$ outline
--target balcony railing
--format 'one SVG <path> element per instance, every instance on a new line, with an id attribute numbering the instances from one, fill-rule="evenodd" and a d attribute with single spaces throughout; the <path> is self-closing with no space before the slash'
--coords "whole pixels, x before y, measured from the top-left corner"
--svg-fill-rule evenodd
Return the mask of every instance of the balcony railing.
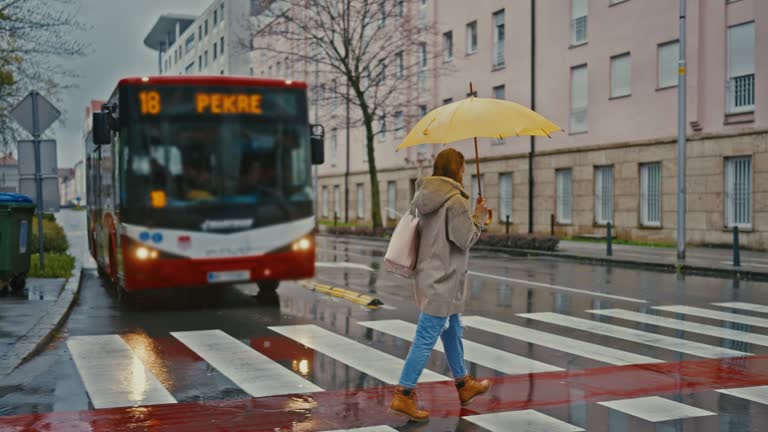
<path id="1" fill-rule="evenodd" d="M 754 110 L 755 83 L 754 74 L 749 74 L 730 78 L 726 83 L 727 105 L 727 113 L 737 113 L 750 112 Z"/>
<path id="2" fill-rule="evenodd" d="M 587 15 L 571 19 L 571 44 L 575 45 L 583 43 L 587 41 Z"/>

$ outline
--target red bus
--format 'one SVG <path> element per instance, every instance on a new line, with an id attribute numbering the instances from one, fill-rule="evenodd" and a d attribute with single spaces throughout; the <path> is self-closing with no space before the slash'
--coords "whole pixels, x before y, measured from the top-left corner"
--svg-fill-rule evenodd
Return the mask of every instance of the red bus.
<path id="1" fill-rule="evenodd" d="M 323 127 L 308 124 L 307 90 L 304 82 L 216 76 L 159 76 L 122 79 L 101 112 L 93 113 L 92 143 L 87 147 L 88 245 L 102 275 L 112 281 L 123 296 L 139 290 L 257 281 L 261 291 L 275 291 L 280 280 L 309 278 L 314 275 L 316 221 L 314 216 L 311 165 L 323 163 Z"/>

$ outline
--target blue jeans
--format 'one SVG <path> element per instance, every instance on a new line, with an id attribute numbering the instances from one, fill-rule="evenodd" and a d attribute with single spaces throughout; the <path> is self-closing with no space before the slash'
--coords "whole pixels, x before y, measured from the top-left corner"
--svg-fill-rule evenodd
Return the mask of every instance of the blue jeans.
<path id="1" fill-rule="evenodd" d="M 464 378 L 467 374 L 464 359 L 464 355 L 462 339 L 463 331 L 458 313 L 447 317 L 440 317 L 421 313 L 419 319 L 415 337 L 406 359 L 399 383 L 403 387 L 411 389 L 415 387 L 422 372 L 439 337 L 442 341 L 445 354 L 454 378 Z M 445 330 L 445 323 L 449 321 L 449 326 Z"/>

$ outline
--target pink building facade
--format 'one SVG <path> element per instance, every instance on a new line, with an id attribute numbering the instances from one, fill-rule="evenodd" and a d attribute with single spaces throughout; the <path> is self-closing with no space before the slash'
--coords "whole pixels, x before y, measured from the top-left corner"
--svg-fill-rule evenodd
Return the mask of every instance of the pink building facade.
<path id="1" fill-rule="evenodd" d="M 535 109 L 566 130 L 548 139 L 535 139 L 533 228 L 538 234 L 553 231 L 560 236 L 601 235 L 610 221 L 620 238 L 669 242 L 675 241 L 677 200 L 676 138 L 677 134 L 678 1 L 663 0 L 535 0 L 535 33 L 532 38 L 532 1 L 418 0 L 406 2 L 409 14 L 426 14 L 437 28 L 435 45 L 443 48 L 441 73 L 429 77 L 429 92 L 417 98 L 408 109 L 425 106 L 430 110 L 448 101 L 466 97 L 470 80 L 481 97 L 500 97 L 530 106 L 535 93 Z M 694 244 L 728 244 L 733 226 L 741 228 L 743 245 L 759 249 L 768 247 L 768 45 L 768 2 L 757 0 L 688 0 L 687 21 L 687 239 Z M 480 156 L 484 196 L 499 217 L 491 230 L 502 231 L 508 214 L 512 232 L 527 232 L 529 223 L 529 137 L 480 141 Z M 351 132 L 349 167 L 343 158 L 318 168 L 318 206 L 321 218 L 331 218 L 335 209 L 342 215 L 347 204 L 351 221 L 370 221 L 370 191 L 361 135 L 357 130 Z M 394 132 L 379 140 L 376 150 L 383 214 L 390 225 L 408 207 L 417 177 L 430 174 L 432 160 L 442 145 L 395 153 L 401 134 Z M 333 154 L 346 154 L 345 133 L 339 132 Z M 471 142 L 454 144 L 475 165 Z M 477 188 L 473 169 L 467 169 L 465 188 Z M 349 169 L 349 202 L 344 203 L 344 173 Z M 531 47 L 535 45 L 535 84 L 532 88 Z"/>

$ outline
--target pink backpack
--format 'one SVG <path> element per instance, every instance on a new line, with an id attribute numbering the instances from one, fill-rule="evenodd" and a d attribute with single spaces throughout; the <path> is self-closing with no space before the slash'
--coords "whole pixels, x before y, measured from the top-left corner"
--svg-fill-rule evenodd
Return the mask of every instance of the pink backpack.
<path id="1" fill-rule="evenodd" d="M 384 258 L 384 268 L 389 272 L 407 278 L 412 278 L 414 273 L 418 257 L 419 241 L 419 233 L 418 229 L 419 221 L 418 213 L 413 206 L 401 219 L 398 223 L 390 239 L 387 251 Z"/>

